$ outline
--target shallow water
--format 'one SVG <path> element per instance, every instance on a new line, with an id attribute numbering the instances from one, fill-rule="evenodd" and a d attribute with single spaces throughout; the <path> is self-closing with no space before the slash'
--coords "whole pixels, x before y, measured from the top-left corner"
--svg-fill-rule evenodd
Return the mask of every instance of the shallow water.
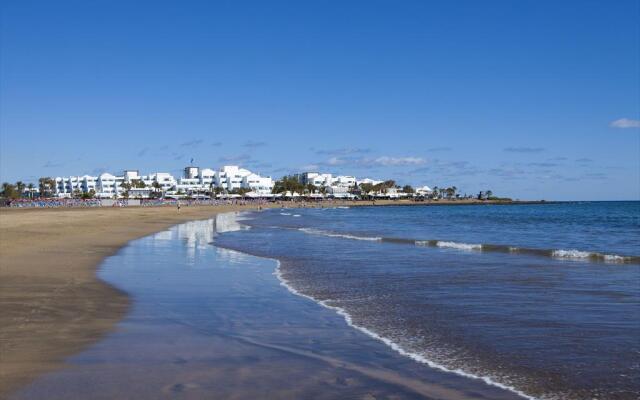
<path id="1" fill-rule="evenodd" d="M 504 206 L 376 207 L 298 210 L 296 219 L 287 211 L 274 210 L 252 214 L 245 223 L 253 229 L 225 233 L 216 241 L 221 246 L 281 260 L 282 278 L 297 291 L 344 312 L 353 323 L 417 359 L 462 374 L 474 375 L 538 398 L 561 399 L 637 399 L 640 392 L 640 202 L 607 202 Z"/>
<path id="2" fill-rule="evenodd" d="M 231 235 L 240 228 L 232 215 L 224 214 L 213 220 L 187 223 L 131 243 L 116 255 L 104 261 L 99 277 L 132 295 L 133 305 L 130 312 L 113 333 L 97 344 L 68 360 L 69 367 L 44 376 L 14 395 L 14 399 L 115 399 L 201 398 L 232 399 L 363 399 L 386 398 L 401 399 L 424 398 L 455 399 L 515 399 L 512 393 L 489 386 L 481 382 L 434 370 L 398 354 L 382 343 L 347 325 L 342 317 L 310 300 L 290 293 L 275 276 L 276 261 L 216 247 L 211 244 L 220 238 L 216 232 Z"/>

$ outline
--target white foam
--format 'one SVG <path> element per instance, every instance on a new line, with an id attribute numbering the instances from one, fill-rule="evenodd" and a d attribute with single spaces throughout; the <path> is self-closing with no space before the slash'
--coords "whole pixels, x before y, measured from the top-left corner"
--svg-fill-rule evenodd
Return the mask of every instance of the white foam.
<path id="1" fill-rule="evenodd" d="M 446 372 L 455 374 L 472 379 L 480 380 L 489 385 L 510 391 L 528 400 L 538 400 L 537 398 L 530 396 L 515 388 L 495 381 L 488 377 L 479 376 L 468 373 L 460 369 L 451 369 L 430 360 L 420 354 L 408 351 L 395 342 L 376 333 L 364 327 L 354 323 L 351 315 L 347 311 L 340 307 L 329 305 L 327 301 L 318 300 L 308 295 L 304 294 L 293 288 L 283 276 L 281 270 L 281 264 L 279 260 L 275 260 L 277 264 L 276 268 L 273 274 L 277 277 L 281 285 L 285 287 L 291 293 L 310 300 L 326 308 L 333 310 L 339 315 L 343 317 L 348 325 L 383 343 L 398 353 L 420 363 L 425 364 L 432 368 Z"/>
<path id="2" fill-rule="evenodd" d="M 420 246 L 428 246 L 430 245 L 429 241 L 425 241 L 417 240 L 415 241 L 415 245 Z"/>
<path id="3" fill-rule="evenodd" d="M 625 262 L 626 258 L 627 257 L 616 255 L 604 255 L 603 257 L 606 262 L 611 262 L 616 263 L 621 262 Z"/>
<path id="4" fill-rule="evenodd" d="M 280 215 L 286 216 L 290 216 L 292 214 L 290 213 L 281 212 Z"/>
<path id="5" fill-rule="evenodd" d="M 373 241 L 380 241 L 383 239 L 380 237 L 372 237 L 358 236 L 346 234 L 340 234 L 316 229 L 312 228 L 300 228 L 299 230 L 306 233 L 320 235 L 330 237 L 336 237 L 350 239 L 354 240 Z"/>
<path id="6" fill-rule="evenodd" d="M 583 251 L 572 249 L 570 250 L 554 250 L 552 253 L 552 257 L 560 258 L 575 259 L 583 259 L 590 258 L 594 253 Z"/>
<path id="7" fill-rule="evenodd" d="M 299 214 L 294 214 L 293 217 L 301 217 L 301 215 Z"/>
<path id="8" fill-rule="evenodd" d="M 469 251 L 470 250 L 481 250 L 483 245 L 479 244 L 472 244 L 455 242 L 447 241 L 438 241 L 436 244 L 437 247 L 446 248 L 450 248 Z"/>

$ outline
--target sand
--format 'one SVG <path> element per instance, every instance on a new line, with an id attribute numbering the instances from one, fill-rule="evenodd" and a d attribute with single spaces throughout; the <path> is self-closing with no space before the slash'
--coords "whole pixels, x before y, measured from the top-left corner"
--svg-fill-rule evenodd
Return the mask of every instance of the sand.
<path id="1" fill-rule="evenodd" d="M 100 262 L 131 240 L 148 235 L 184 221 L 209 218 L 217 213 L 247 208 L 240 206 L 182 207 L 179 213 L 174 207 L 132 208 L 50 209 L 0 209 L 0 398 L 42 374 L 61 366 L 64 358 L 99 340 L 124 316 L 130 304 L 127 295 L 97 279 L 95 273 Z"/>
<path id="2" fill-rule="evenodd" d="M 126 314 L 131 302 L 126 294 L 97 279 L 96 269 L 104 258 L 113 254 L 129 241 L 157 232 L 184 221 L 209 218 L 217 213 L 252 208 L 257 206 L 208 206 L 184 207 L 179 212 L 173 207 L 90 208 L 62 209 L 0 209 L 0 398 L 31 381 L 39 375 L 63 366 L 65 358 L 100 340 Z M 407 204 L 399 201 L 377 201 L 376 205 Z M 371 205 L 369 201 L 357 205 Z"/>

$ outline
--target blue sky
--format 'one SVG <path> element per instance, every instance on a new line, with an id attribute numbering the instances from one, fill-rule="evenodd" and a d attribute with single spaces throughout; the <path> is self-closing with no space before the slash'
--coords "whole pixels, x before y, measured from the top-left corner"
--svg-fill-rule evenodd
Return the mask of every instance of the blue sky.
<path id="1" fill-rule="evenodd" d="M 495 194 L 524 199 L 640 199 L 640 1 L 630 1 L 258 1 L 76 1 L 7 1 L 2 3 L 0 75 L 0 181 L 33 181 L 40 177 L 138 169 L 143 173 L 161 171 L 176 173 L 193 158 L 196 165 L 216 168 L 224 164 L 239 164 L 273 177 L 308 169 L 379 178 L 392 178 L 401 183 L 455 186 L 467 194 L 491 188 Z"/>

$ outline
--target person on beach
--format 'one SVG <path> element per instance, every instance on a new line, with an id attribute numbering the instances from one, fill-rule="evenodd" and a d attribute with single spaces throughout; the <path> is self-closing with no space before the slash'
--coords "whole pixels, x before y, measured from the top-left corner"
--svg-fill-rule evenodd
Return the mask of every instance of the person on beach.
<path id="1" fill-rule="evenodd" d="M 177 204 L 177 210 L 179 213 L 181 206 L 180 201 L 178 200 L 176 204 Z"/>

